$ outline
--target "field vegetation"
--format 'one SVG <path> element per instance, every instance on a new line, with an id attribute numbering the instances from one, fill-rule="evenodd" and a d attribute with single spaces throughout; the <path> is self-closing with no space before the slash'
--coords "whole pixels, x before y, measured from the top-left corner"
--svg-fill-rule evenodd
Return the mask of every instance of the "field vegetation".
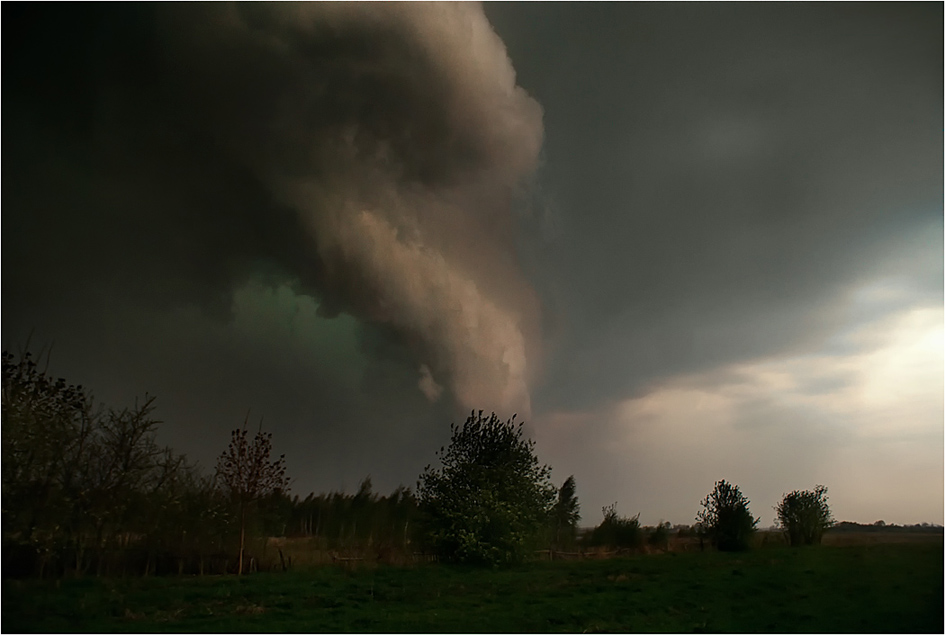
<path id="1" fill-rule="evenodd" d="M 342 565 L 243 576 L 87 578 L 52 581 L 7 581 L 3 588 L 3 632 L 61 632 L 543 632 L 893 632 L 942 633 L 943 627 L 943 543 L 927 534 L 927 542 L 808 548 L 771 547 L 744 552 L 673 552 L 584 561 L 533 562 L 499 569 L 459 565 L 379 566 L 349 561 Z"/>

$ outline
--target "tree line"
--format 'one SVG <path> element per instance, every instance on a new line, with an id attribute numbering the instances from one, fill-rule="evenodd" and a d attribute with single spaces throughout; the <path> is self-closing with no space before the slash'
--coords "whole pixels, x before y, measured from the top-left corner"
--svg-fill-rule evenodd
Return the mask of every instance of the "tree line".
<path id="1" fill-rule="evenodd" d="M 18 359 L 4 351 L 2 361 L 2 510 L 4 575 L 59 576 L 67 572 L 115 575 L 191 569 L 214 571 L 214 562 L 225 550 L 225 539 L 233 532 L 229 501 L 221 495 L 216 483 L 182 455 L 156 443 L 155 400 L 147 396 L 130 408 L 118 409 L 95 406 L 92 394 L 85 388 L 50 376 L 27 351 Z"/>
<path id="2" fill-rule="evenodd" d="M 260 428 L 253 436 L 247 422 L 232 432 L 230 443 L 210 473 L 156 440 L 155 397 L 146 396 L 132 407 L 119 410 L 96 405 L 89 389 L 50 376 L 47 366 L 27 351 L 18 358 L 4 351 L 2 361 L 2 496 L 3 576 L 59 577 L 66 574 L 127 575 L 242 572 L 253 565 L 268 536 L 310 537 L 327 550 L 348 550 L 370 546 L 380 550 L 403 549 L 422 541 L 414 522 L 418 514 L 415 496 L 403 486 L 386 497 L 372 492 L 371 480 L 367 477 L 353 496 L 342 493 L 290 497 L 284 457 L 273 455 L 271 435 Z"/>
<path id="3" fill-rule="evenodd" d="M 414 489 L 399 487 L 389 495 L 375 494 L 368 476 L 354 493 L 291 495 L 283 456 L 274 456 L 271 436 L 260 428 L 251 436 L 248 420 L 234 432 L 210 474 L 173 450 L 156 444 L 155 399 L 149 396 L 122 410 L 95 405 L 91 391 L 50 375 L 28 351 L 18 358 L 4 351 L 2 397 L 3 575 L 61 576 L 67 574 L 130 575 L 243 572 L 256 566 L 267 537 L 300 537 L 320 549 L 346 553 L 371 551 L 380 559 L 390 552 L 432 554 L 441 560 L 495 565 L 529 560 L 539 550 L 563 551 L 590 548 L 667 547 L 672 526 L 664 521 L 652 528 L 641 527 L 638 517 L 618 516 L 615 503 L 604 508 L 602 522 L 579 537 L 580 508 L 573 475 L 557 488 L 550 481 L 551 468 L 538 462 L 533 442 L 524 436 L 521 423 L 474 411 L 462 425 L 451 425 L 451 442 L 437 453 L 438 465 L 425 467 Z M 702 503 L 692 532 L 720 550 L 746 550 L 759 521 L 749 513 L 749 503 L 736 486 L 720 481 Z M 833 523 L 824 486 L 786 494 L 776 509 L 778 522 L 792 545 L 815 544 Z"/>

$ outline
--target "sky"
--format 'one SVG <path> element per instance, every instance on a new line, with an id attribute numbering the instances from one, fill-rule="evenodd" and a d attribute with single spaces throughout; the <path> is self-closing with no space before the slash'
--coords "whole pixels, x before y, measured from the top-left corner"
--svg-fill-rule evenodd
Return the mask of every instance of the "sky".
<path id="1" fill-rule="evenodd" d="M 90 388 L 99 402 L 121 408 L 148 394 L 157 396 L 158 438 L 211 470 L 234 427 L 261 421 L 286 459 L 294 494 L 354 489 L 369 474 L 377 492 L 410 486 L 472 409 L 518 416 L 558 485 L 574 474 L 584 525 L 595 525 L 606 504 L 644 523 L 693 523 L 700 501 L 720 478 L 739 485 L 764 528 L 783 493 L 824 484 L 838 520 L 944 523 L 943 200 L 943 4 L 553 3 L 5 5 L 12 51 L 3 61 L 2 344 L 7 351 L 50 349 L 50 371 Z"/>

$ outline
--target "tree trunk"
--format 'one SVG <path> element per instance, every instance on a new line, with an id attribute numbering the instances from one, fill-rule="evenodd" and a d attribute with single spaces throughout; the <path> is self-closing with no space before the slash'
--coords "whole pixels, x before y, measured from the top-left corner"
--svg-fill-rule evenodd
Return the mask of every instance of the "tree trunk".
<path id="1" fill-rule="evenodd" d="M 83 572 L 82 570 L 83 552 L 83 545 L 80 536 L 77 534 L 75 542 L 76 549 L 75 558 L 75 570 L 76 576 L 81 576 Z"/>
<path id="2" fill-rule="evenodd" d="M 242 575 L 243 569 L 244 548 L 245 534 L 245 504 L 241 503 L 241 516 L 240 539 L 239 554 L 238 571 L 238 575 Z"/>

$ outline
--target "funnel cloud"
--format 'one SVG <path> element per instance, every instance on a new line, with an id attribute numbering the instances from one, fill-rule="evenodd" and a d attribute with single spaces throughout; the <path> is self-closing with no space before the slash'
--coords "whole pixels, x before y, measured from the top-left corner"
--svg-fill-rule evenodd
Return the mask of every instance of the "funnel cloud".
<path id="1" fill-rule="evenodd" d="M 609 503 L 647 523 L 691 523 L 700 501 L 719 478 L 738 485 L 763 517 L 784 492 L 826 484 L 839 520 L 942 523 L 943 101 L 943 6 L 935 3 L 342 3 L 7 3 L 3 78 L 3 348 L 52 346 L 51 372 L 93 389 L 97 400 L 121 409 L 146 392 L 157 396 L 161 440 L 210 467 L 247 414 L 263 417 L 299 493 L 354 489 L 368 474 L 380 492 L 411 484 L 471 409 L 519 417 L 557 484 L 573 474 L 588 526 Z"/>
<path id="2" fill-rule="evenodd" d="M 439 385 L 447 385 L 462 406 L 529 411 L 530 348 L 534 348 L 539 304 L 515 263 L 512 202 L 522 181 L 534 170 L 542 140 L 542 109 L 517 83 L 504 46 L 478 6 L 412 3 L 391 5 L 314 4 L 248 8 L 229 6 L 211 10 L 203 25 L 171 15 L 166 33 L 174 48 L 169 57 L 188 66 L 174 71 L 193 76 L 187 98 L 210 106 L 205 124 L 270 190 L 274 199 L 296 211 L 322 267 L 315 292 L 328 298 L 329 311 L 345 311 L 369 321 L 388 324 L 412 344 L 422 366 L 421 389 L 432 399 Z M 242 81 L 229 81 L 190 63 L 237 51 L 232 68 Z M 209 44 L 204 37 L 207 27 L 215 31 Z"/>
<path id="3" fill-rule="evenodd" d="M 214 294 L 197 291 L 192 295 L 225 297 L 264 262 L 278 265 L 280 275 L 298 283 L 298 292 L 316 297 L 324 317 L 346 312 L 366 322 L 388 326 L 413 350 L 422 392 L 433 401 L 446 386 L 461 406 L 529 413 L 529 385 L 538 345 L 539 303 L 516 260 L 513 204 L 535 168 L 543 136 L 541 106 L 519 87 L 504 46 L 477 4 L 306 3 L 142 8 L 154 15 L 125 15 L 96 24 L 112 38 L 105 43 L 85 133 L 99 190 L 114 190 L 113 199 L 126 194 L 118 222 L 142 231 L 150 224 L 169 225 L 171 254 L 151 255 L 157 281 L 174 275 L 190 287 L 202 278 Z M 135 27 L 135 17 L 148 27 L 135 33 L 138 58 L 123 68 L 109 47 L 115 30 Z M 178 293 L 171 302 L 194 299 Z M 179 262 L 165 268 L 162 259 Z"/>

